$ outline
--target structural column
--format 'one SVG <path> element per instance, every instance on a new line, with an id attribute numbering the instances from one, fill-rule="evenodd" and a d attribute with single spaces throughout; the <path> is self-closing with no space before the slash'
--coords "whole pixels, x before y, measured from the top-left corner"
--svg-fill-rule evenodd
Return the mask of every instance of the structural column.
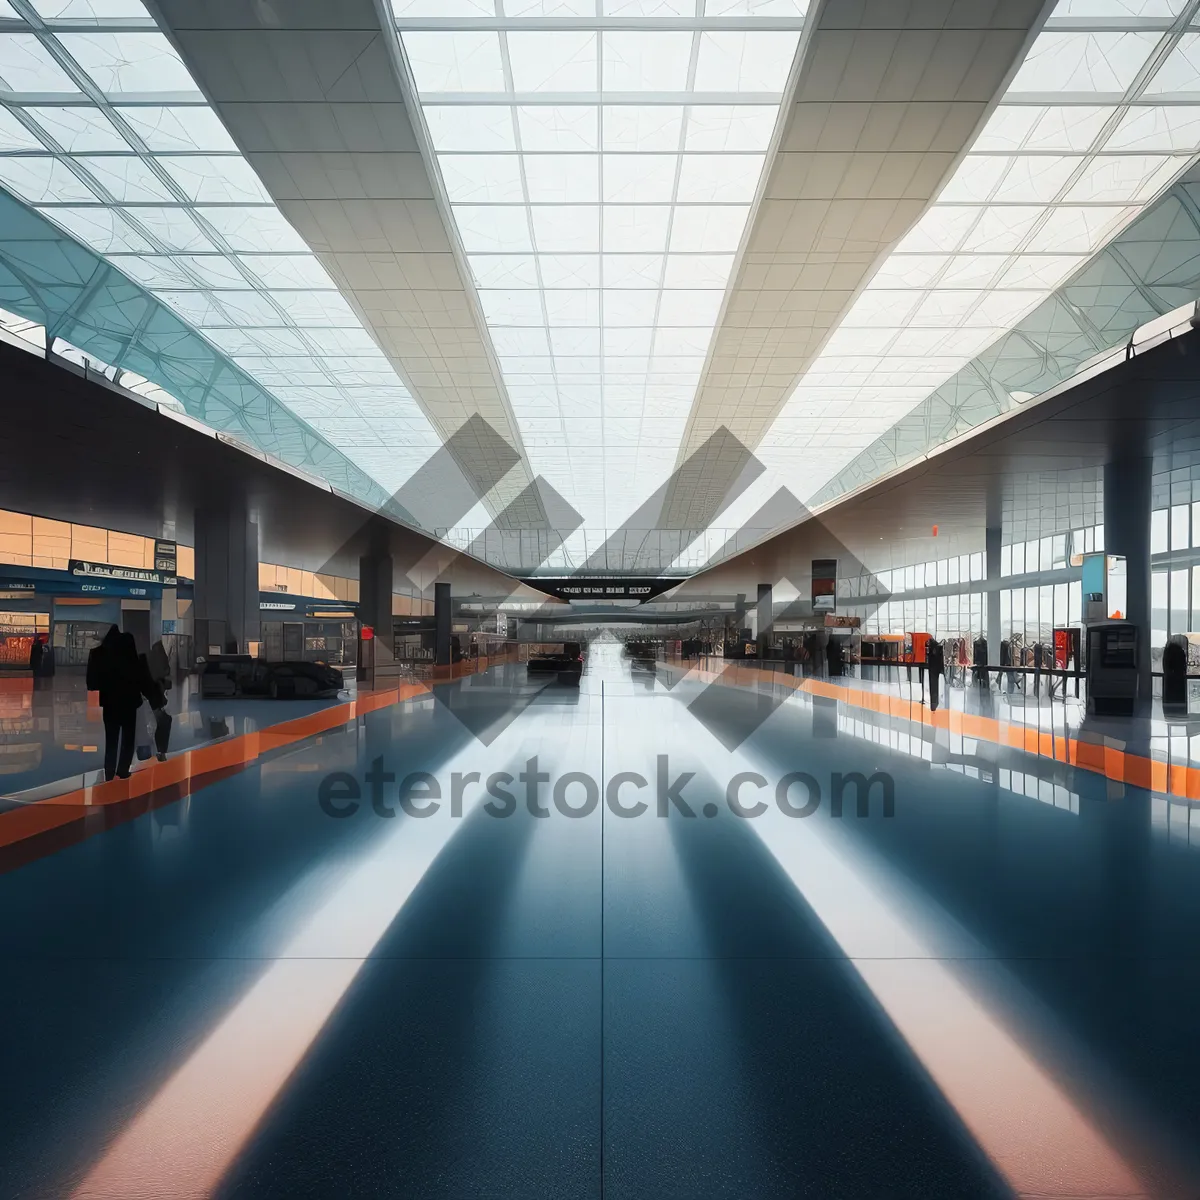
<path id="1" fill-rule="evenodd" d="M 1152 459 L 1140 456 L 1117 457 L 1105 465 L 1104 473 L 1104 544 L 1106 553 L 1123 556 L 1126 561 L 1126 618 L 1138 628 L 1140 645 L 1139 670 L 1139 705 L 1148 705 L 1152 694 L 1151 657 L 1151 573 L 1150 546 Z"/>
<path id="2" fill-rule="evenodd" d="M 435 661 L 438 666 L 450 665 L 452 659 L 451 650 L 451 588 L 449 583 L 437 582 L 434 586 L 435 595 L 434 604 L 435 630 Z"/>
<path id="3" fill-rule="evenodd" d="M 985 574 L 987 589 L 985 593 L 986 607 L 985 626 L 988 654 L 988 666 L 995 667 L 1000 663 L 1001 623 L 1001 559 L 1002 529 L 998 526 L 987 528 L 985 532 Z"/>
<path id="4" fill-rule="evenodd" d="M 768 643 L 770 630 L 773 622 L 773 602 L 772 585 L 761 583 L 757 585 L 756 631 L 757 651 L 759 659 L 764 658 Z"/>
<path id="5" fill-rule="evenodd" d="M 257 524 L 252 520 L 245 503 L 236 502 L 198 509 L 195 516 L 194 653 L 203 657 L 216 653 L 250 653 L 250 643 L 260 640 L 259 581 L 259 538 Z"/>
<path id="6" fill-rule="evenodd" d="M 393 584 L 393 561 L 390 554 L 380 552 L 361 556 L 359 563 L 359 602 L 358 609 L 360 623 L 372 627 L 374 631 L 376 666 L 382 661 L 390 661 L 394 656 L 394 626 L 392 606 Z"/>

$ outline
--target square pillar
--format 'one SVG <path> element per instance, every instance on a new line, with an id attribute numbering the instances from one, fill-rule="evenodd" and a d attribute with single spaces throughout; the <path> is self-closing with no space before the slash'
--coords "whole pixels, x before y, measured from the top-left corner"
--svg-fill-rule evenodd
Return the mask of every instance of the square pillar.
<path id="1" fill-rule="evenodd" d="M 195 514 L 194 645 L 197 656 L 208 657 L 216 646 L 219 653 L 249 653 L 249 643 L 260 641 L 259 578 L 259 530 L 244 504 L 235 503 L 198 509 Z"/>
<path id="2" fill-rule="evenodd" d="M 439 666 L 448 666 L 451 662 L 451 587 L 449 583 L 438 582 L 434 584 L 435 594 L 434 606 L 435 628 L 435 663 Z"/>

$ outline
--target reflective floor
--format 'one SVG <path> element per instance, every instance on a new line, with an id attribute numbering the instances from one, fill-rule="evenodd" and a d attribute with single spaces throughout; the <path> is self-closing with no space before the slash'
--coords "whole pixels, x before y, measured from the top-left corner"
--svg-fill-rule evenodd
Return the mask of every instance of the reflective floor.
<path id="1" fill-rule="evenodd" d="M 18 1197 L 909 1197 L 1200 1196 L 1200 939 L 1200 853 L 1172 822 L 1192 806 L 1010 748 L 961 739 L 821 696 L 715 685 L 677 672 L 631 673 L 615 646 L 595 645 L 579 690 L 527 679 L 521 667 L 503 667 L 377 711 L 77 844 L 0 874 L 0 952 L 7 986 L 0 990 L 0 1195 Z"/>
<path id="2" fill-rule="evenodd" d="M 61 791 L 103 778 L 104 734 L 102 715 L 93 692 L 90 700 L 83 675 L 64 672 L 35 679 L 26 672 L 0 674 L 0 798 L 61 782 Z M 232 698 L 201 700 L 195 675 L 178 680 L 167 692 L 168 710 L 172 715 L 171 752 L 181 752 L 229 735 L 242 734 L 338 703 L 338 699 L 309 699 L 281 700 Z M 353 677 L 341 699 L 354 695 Z"/>

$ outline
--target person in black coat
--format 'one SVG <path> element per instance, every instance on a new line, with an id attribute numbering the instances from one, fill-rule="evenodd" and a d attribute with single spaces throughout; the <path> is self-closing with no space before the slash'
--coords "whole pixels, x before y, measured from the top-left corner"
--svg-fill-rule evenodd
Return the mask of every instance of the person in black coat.
<path id="1" fill-rule="evenodd" d="M 104 775 L 106 780 L 129 777 L 136 742 L 136 716 L 144 695 L 153 702 L 161 694 L 140 661 L 132 634 L 122 632 L 113 624 L 102 641 L 89 655 L 86 680 L 88 691 L 98 691 L 105 731 Z"/>
<path id="2" fill-rule="evenodd" d="M 929 683 L 930 709 L 937 710 L 939 703 L 939 685 L 945 670 L 944 650 L 942 644 L 932 639 L 927 643 L 926 661 Z"/>
<path id="3" fill-rule="evenodd" d="M 40 637 L 35 635 L 31 644 L 29 659 L 29 668 L 31 672 L 35 677 L 40 674 L 42 661 L 45 649 Z"/>

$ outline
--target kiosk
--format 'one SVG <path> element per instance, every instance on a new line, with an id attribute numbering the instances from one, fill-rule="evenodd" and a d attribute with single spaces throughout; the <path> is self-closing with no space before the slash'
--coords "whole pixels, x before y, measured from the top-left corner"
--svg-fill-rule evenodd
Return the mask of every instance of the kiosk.
<path id="1" fill-rule="evenodd" d="M 1089 713 L 1096 715 L 1133 715 L 1138 698 L 1138 662 L 1142 652 L 1137 626 L 1127 621 L 1105 621 L 1089 624 L 1087 631 L 1087 705 Z"/>

